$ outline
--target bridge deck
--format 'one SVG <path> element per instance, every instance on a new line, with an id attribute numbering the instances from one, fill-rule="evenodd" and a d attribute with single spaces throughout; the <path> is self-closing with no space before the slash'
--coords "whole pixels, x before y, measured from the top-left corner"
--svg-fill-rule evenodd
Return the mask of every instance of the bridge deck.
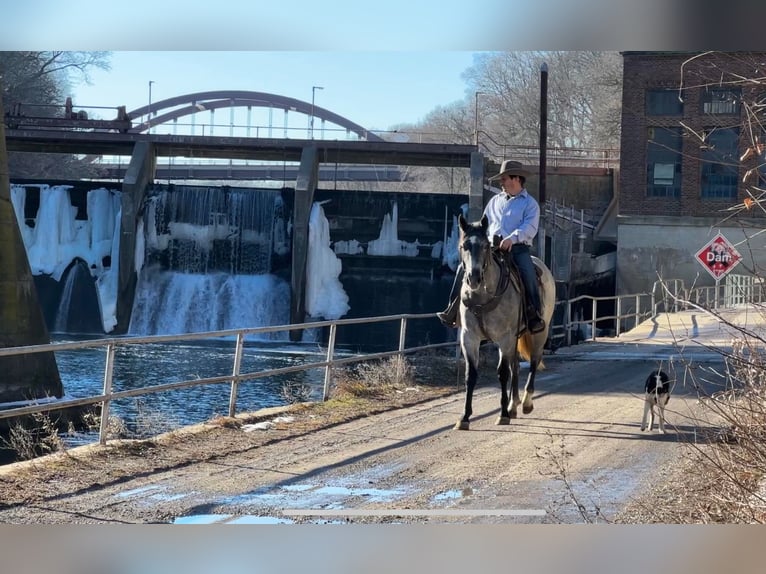
<path id="1" fill-rule="evenodd" d="M 303 149 L 312 146 L 316 146 L 320 163 L 340 163 L 456 167 L 469 168 L 471 164 L 471 154 L 477 151 L 475 146 L 455 144 L 328 140 L 283 139 L 104 132 L 79 132 L 60 130 L 23 129 L 6 129 L 7 151 L 131 156 L 137 142 L 149 142 L 153 144 L 157 156 L 285 161 L 300 161 Z"/>

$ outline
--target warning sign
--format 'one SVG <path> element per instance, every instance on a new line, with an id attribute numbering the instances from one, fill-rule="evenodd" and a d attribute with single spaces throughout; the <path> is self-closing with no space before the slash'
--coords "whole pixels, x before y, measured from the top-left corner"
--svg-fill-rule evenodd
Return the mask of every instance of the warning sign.
<path id="1" fill-rule="evenodd" d="M 724 276 L 736 266 L 742 258 L 736 248 L 720 233 L 696 253 L 696 258 L 709 273 L 717 280 Z"/>

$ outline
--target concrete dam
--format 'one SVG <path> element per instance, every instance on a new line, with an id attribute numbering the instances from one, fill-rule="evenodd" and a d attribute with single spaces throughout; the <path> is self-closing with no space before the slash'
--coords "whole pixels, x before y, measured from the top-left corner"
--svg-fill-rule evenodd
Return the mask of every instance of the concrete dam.
<path id="1" fill-rule="evenodd" d="M 214 330 L 290 323 L 290 286 L 293 270 L 291 242 L 295 190 L 291 188 L 267 189 L 152 184 L 148 185 L 139 211 L 135 253 L 138 276 L 127 333 L 141 335 Z M 341 264 L 340 282 L 348 298 L 348 311 L 342 318 L 435 312 L 444 306 L 454 277 L 453 269 L 444 260 L 456 216 L 467 207 L 468 195 L 458 195 L 316 189 L 312 200 L 321 206 L 329 227 L 331 244 Z M 47 184 L 19 182 L 12 185 L 12 196 L 32 268 L 43 314 L 51 333 L 103 335 L 116 325 L 117 292 L 114 287 L 119 250 L 119 189 L 111 182 L 63 182 Z M 398 338 L 398 324 L 391 322 L 372 326 L 350 325 L 338 330 L 337 344 L 349 347 L 391 347 Z M 433 319 L 413 323 L 408 344 L 446 341 L 455 334 Z"/>

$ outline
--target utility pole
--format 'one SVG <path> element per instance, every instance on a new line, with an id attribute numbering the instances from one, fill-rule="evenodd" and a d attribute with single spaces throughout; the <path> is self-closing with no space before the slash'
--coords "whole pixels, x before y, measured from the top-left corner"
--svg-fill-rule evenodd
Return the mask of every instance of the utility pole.
<path id="1" fill-rule="evenodd" d="M 547 101 L 548 79 L 548 68 L 547 63 L 543 62 L 540 67 L 540 127 L 539 150 L 539 202 L 541 210 L 540 225 L 540 229 L 543 233 L 538 233 L 538 257 L 547 265 L 550 263 L 546 259 L 546 196 L 547 146 Z"/>
<path id="2" fill-rule="evenodd" d="M 479 126 L 478 103 L 478 96 L 484 92 L 476 91 L 475 94 L 474 119 L 474 144 L 478 149 L 479 141 Z"/>

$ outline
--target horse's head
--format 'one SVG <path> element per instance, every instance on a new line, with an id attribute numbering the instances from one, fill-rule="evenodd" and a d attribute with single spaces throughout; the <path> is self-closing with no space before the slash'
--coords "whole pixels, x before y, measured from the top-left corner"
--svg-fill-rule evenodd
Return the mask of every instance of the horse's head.
<path id="1" fill-rule="evenodd" d="M 491 258 L 491 246 L 487 236 L 488 222 L 486 215 L 478 222 L 470 223 L 460 213 L 458 220 L 460 229 L 459 246 L 460 256 L 465 273 L 465 280 L 471 289 L 476 289 L 482 283 L 487 266 Z"/>

